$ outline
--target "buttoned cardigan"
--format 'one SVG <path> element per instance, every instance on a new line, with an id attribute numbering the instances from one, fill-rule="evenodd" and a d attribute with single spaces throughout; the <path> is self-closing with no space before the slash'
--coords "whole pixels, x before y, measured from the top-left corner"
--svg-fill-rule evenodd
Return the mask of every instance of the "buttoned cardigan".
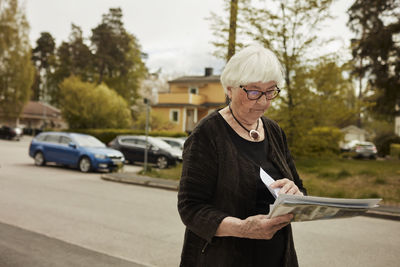
<path id="1" fill-rule="evenodd" d="M 253 240 L 244 238 L 228 237 L 215 237 L 216 230 L 223 219 L 228 216 L 244 219 L 255 214 L 257 178 L 259 179 L 259 166 L 250 161 L 237 150 L 224 124 L 223 117 L 216 111 L 199 122 L 184 144 L 182 173 L 178 195 L 178 210 L 182 220 L 186 227 L 180 265 L 189 267 L 202 266 L 220 267 L 235 266 L 251 266 L 252 253 L 250 244 Z M 285 134 L 277 123 L 265 117 L 261 117 L 266 130 L 266 138 L 269 145 L 268 157 L 276 166 L 286 178 L 293 180 L 302 192 L 306 193 L 295 167 L 293 160 L 288 148 Z M 298 266 L 291 229 L 290 225 L 285 227 L 286 243 L 283 266 Z"/>

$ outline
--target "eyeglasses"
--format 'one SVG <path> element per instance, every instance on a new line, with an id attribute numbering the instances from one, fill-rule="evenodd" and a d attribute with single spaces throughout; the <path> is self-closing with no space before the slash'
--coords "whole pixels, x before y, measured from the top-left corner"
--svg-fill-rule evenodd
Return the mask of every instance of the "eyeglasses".
<path id="1" fill-rule="evenodd" d="M 264 92 L 257 90 L 247 90 L 244 86 L 240 85 L 239 87 L 245 91 L 249 100 L 257 100 L 261 98 L 264 94 L 266 96 L 267 100 L 271 100 L 277 97 L 281 91 L 278 86 L 275 85 L 273 90 L 268 90 Z"/>

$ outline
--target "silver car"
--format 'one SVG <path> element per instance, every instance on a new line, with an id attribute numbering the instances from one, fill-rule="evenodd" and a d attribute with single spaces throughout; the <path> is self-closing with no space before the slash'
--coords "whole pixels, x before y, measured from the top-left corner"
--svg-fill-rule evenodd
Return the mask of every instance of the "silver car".
<path id="1" fill-rule="evenodd" d="M 349 152 L 352 157 L 357 158 L 365 158 L 376 159 L 377 155 L 377 150 L 375 145 L 371 142 L 363 141 L 353 140 L 344 145 L 341 149 L 344 152 Z"/>

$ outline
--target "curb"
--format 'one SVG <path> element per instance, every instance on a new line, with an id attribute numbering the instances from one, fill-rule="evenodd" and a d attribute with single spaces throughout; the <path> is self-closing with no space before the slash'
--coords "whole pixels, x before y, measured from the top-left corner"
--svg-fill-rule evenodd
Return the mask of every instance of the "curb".
<path id="1" fill-rule="evenodd" d="M 100 176 L 104 180 L 123 183 L 132 184 L 149 187 L 164 189 L 168 190 L 177 191 L 179 187 L 179 183 L 178 181 L 162 179 L 163 178 L 155 178 L 146 176 L 142 176 L 137 174 L 133 172 L 129 172 L 125 173 L 120 173 L 104 174 Z"/>
<path id="2" fill-rule="evenodd" d="M 367 212 L 363 214 L 363 216 L 376 218 L 393 220 L 400 221 L 400 208 L 396 207 L 384 206 L 380 206 L 378 207 L 367 211 Z"/>
<path id="3" fill-rule="evenodd" d="M 178 191 L 179 187 L 179 181 L 163 179 L 164 178 L 156 178 L 145 176 L 139 175 L 134 172 L 128 172 L 124 173 L 113 173 L 105 174 L 101 175 L 101 178 L 108 181 L 124 183 L 156 188 L 174 191 Z M 362 216 L 385 219 L 400 221 L 400 207 L 390 206 L 385 206 L 383 205 L 376 208 L 371 209 L 361 215 Z"/>

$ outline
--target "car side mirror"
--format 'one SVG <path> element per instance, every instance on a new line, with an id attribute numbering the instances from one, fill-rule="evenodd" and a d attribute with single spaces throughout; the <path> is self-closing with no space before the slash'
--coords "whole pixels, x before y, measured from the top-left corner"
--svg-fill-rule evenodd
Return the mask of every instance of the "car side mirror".
<path id="1" fill-rule="evenodd" d="M 151 150 L 156 151 L 160 149 L 156 146 L 151 145 L 150 148 Z"/>
<path id="2" fill-rule="evenodd" d="M 77 147 L 75 143 L 71 142 L 69 142 L 68 146 L 72 148 L 76 148 Z"/>

